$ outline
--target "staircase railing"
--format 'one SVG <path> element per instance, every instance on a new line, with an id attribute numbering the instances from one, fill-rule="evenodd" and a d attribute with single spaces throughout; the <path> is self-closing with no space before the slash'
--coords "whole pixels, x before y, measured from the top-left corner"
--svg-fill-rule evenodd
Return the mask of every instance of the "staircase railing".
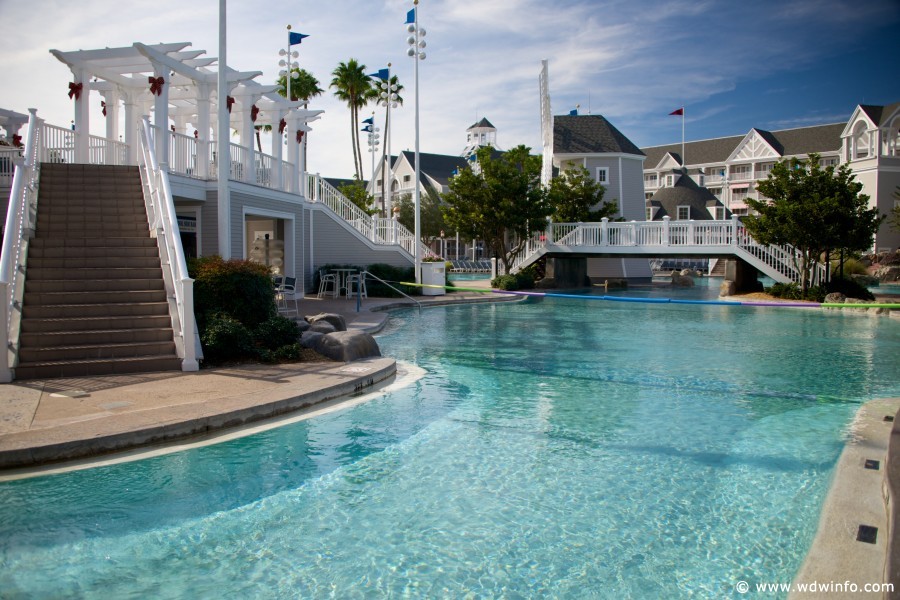
<path id="1" fill-rule="evenodd" d="M 415 255 L 415 235 L 394 218 L 382 218 L 370 216 L 319 175 L 308 173 L 306 180 L 306 198 L 310 202 L 324 205 L 358 231 L 367 239 L 375 244 L 384 245 L 398 245 L 411 255 Z M 435 253 L 420 241 L 420 257 L 438 257 Z"/>
<path id="2" fill-rule="evenodd" d="M 17 363 L 22 301 L 24 290 L 24 279 L 29 239 L 33 235 L 37 208 L 37 192 L 39 177 L 39 164 L 37 157 L 43 120 L 36 116 L 36 109 L 29 109 L 30 113 L 23 156 L 14 158 L 15 166 L 4 230 L 2 252 L 0 256 L 0 323 L 2 327 L 0 355 L 0 382 L 6 383 L 13 380 L 13 369 Z"/>
<path id="3" fill-rule="evenodd" d="M 150 229 L 156 234 L 168 297 L 174 297 L 175 305 L 170 312 L 172 319 L 177 355 L 182 358 L 182 371 L 197 371 L 199 367 L 198 358 L 202 353 L 195 321 L 193 298 L 193 281 L 188 275 L 169 179 L 167 165 L 158 163 L 155 151 L 154 135 L 148 118 L 144 116 L 139 132 L 140 144 L 139 160 Z"/>

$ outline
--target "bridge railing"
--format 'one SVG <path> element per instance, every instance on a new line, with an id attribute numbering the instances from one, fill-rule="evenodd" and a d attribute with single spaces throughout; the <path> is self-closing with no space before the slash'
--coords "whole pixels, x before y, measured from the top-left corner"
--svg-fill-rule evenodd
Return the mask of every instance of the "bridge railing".
<path id="1" fill-rule="evenodd" d="M 672 248 L 711 248 L 720 253 L 724 248 L 740 249 L 785 279 L 796 282 L 800 280 L 800 252 L 791 246 L 761 245 L 754 240 L 736 217 L 721 221 L 671 221 L 669 217 L 664 217 L 662 221 L 611 222 L 606 218 L 594 223 L 551 223 L 545 232 L 537 232 L 525 244 L 523 250 L 513 263 L 513 271 L 536 259 L 537 255 L 563 247 L 581 247 L 588 251 L 598 251 L 603 248 L 659 248 L 661 256 L 670 253 Z M 817 263 L 810 267 L 810 280 L 813 285 L 824 280 L 826 269 L 824 265 Z"/>

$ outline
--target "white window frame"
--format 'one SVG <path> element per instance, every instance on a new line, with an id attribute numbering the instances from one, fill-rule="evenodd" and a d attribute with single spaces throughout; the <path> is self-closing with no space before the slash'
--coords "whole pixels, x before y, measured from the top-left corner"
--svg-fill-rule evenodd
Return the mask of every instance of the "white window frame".
<path id="1" fill-rule="evenodd" d="M 646 221 L 652 221 L 652 214 L 653 210 L 652 207 L 646 207 Z"/>
<path id="2" fill-rule="evenodd" d="M 609 186 L 609 167 L 596 167 L 595 176 L 595 180 L 599 183 L 604 186 Z M 603 173 L 603 177 L 601 181 L 601 171 Z"/>
<path id="3" fill-rule="evenodd" d="M 683 220 L 690 220 L 690 205 L 678 205 L 676 212 L 676 220 L 682 221 Z M 682 218 L 682 209 L 686 210 L 686 216 Z"/>

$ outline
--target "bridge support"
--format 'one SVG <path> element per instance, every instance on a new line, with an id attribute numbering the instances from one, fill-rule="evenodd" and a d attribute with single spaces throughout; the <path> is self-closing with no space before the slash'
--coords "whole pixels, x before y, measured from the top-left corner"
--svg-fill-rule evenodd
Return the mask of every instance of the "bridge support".
<path id="1" fill-rule="evenodd" d="M 541 287 L 553 287 L 561 289 L 569 289 L 590 287 L 591 283 L 587 275 L 587 258 L 548 258 L 546 262 L 546 274 Z"/>
<path id="2" fill-rule="evenodd" d="M 762 291 L 762 285 L 758 280 L 758 270 L 741 259 L 727 259 L 725 262 L 725 276 L 723 284 L 723 289 L 728 284 L 730 289 L 729 281 L 733 283 L 733 293 Z"/>

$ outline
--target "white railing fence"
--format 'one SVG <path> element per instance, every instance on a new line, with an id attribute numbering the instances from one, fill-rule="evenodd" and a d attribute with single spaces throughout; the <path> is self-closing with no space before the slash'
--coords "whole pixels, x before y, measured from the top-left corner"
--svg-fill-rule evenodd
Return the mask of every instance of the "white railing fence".
<path id="1" fill-rule="evenodd" d="M 75 131 L 57 126 L 42 123 L 41 142 L 38 158 L 39 162 L 58 163 L 75 163 Z"/>
<path id="2" fill-rule="evenodd" d="M 91 135 L 89 137 L 89 164 L 95 164 L 121 166 L 128 164 L 127 149 L 127 145 L 122 142 L 116 141 L 102 137 Z"/>
<path id="3" fill-rule="evenodd" d="M 156 235 L 168 296 L 174 299 L 174 306 L 170 308 L 177 352 L 182 361 L 182 371 L 195 371 L 199 369 L 198 357 L 201 353 L 198 333 L 196 329 L 193 302 L 193 282 L 188 273 L 175 212 L 167 165 L 157 163 L 155 151 L 154 135 L 148 117 L 143 117 L 139 133 L 140 145 L 139 160 L 150 229 Z"/>
<path id="4" fill-rule="evenodd" d="M 15 165 L 18 159 L 23 155 L 24 149 L 15 147 L 0 146 L 0 188 L 6 189 L 11 186 L 15 169 Z"/>
<path id="5" fill-rule="evenodd" d="M 307 174 L 306 181 L 306 197 L 307 201 L 324 205 L 362 234 L 367 239 L 375 244 L 384 245 L 398 244 L 413 257 L 415 253 L 415 235 L 394 219 L 384 219 L 372 217 L 348 199 L 318 174 Z M 420 257 L 438 257 L 433 251 L 420 241 Z"/>
<path id="6" fill-rule="evenodd" d="M 717 252 L 727 249 L 731 252 L 758 261 L 786 280 L 800 282 L 800 251 L 790 246 L 761 245 L 753 239 L 736 217 L 722 221 L 672 221 L 665 216 L 662 221 L 628 222 L 611 222 L 605 218 L 600 223 L 551 223 L 545 231 L 536 232 L 527 242 L 523 250 L 513 263 L 513 272 L 555 247 L 587 247 L 596 249 L 638 247 L 645 249 L 657 248 L 662 256 L 684 247 L 713 249 Z M 826 267 L 818 262 L 810 266 L 810 281 L 813 286 L 825 280 Z"/>
<path id="7" fill-rule="evenodd" d="M 30 113 L 23 156 L 13 158 L 17 162 L 14 173 L 5 223 L 2 250 L 0 254 L 0 323 L 2 327 L 0 355 L 0 382 L 10 382 L 13 378 L 13 369 L 17 363 L 22 300 L 24 292 L 25 259 L 29 240 L 34 230 L 37 206 L 39 170 L 38 150 L 41 146 L 42 120 L 37 117 L 35 109 L 29 109 Z"/>

